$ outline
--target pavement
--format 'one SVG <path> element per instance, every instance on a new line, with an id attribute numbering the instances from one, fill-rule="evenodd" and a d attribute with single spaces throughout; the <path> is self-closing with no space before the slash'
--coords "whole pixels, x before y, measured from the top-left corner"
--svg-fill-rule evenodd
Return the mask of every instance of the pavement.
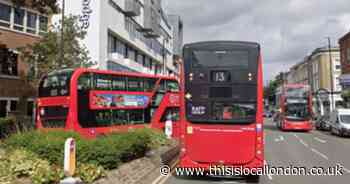
<path id="1" fill-rule="evenodd" d="M 291 166 L 297 167 L 298 166 L 309 168 L 316 167 L 328 168 L 329 167 L 334 167 L 339 164 L 344 167 L 342 176 L 293 176 L 271 175 L 262 176 L 260 180 L 260 184 L 339 184 L 350 183 L 350 138 L 345 138 L 332 135 L 328 132 L 323 132 L 315 130 L 308 133 L 302 132 L 283 132 L 277 129 L 271 119 L 265 119 L 265 157 L 267 165 L 279 167 L 282 166 L 286 167 Z M 168 184 L 205 184 L 212 183 L 223 184 L 246 183 L 246 180 L 235 178 L 192 177 L 179 177 L 172 175 L 166 179 L 163 183 Z"/>

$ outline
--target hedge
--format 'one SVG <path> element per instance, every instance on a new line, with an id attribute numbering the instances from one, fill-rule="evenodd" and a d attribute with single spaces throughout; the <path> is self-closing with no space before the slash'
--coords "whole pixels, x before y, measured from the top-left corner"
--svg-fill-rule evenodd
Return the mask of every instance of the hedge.
<path id="1" fill-rule="evenodd" d="M 77 133 L 60 131 L 54 131 L 46 132 L 34 131 L 13 135 L 4 141 L 5 148 L 10 149 L 24 149 L 36 154 L 41 158 L 46 160 L 51 164 L 56 165 L 61 167 L 63 163 L 64 147 L 65 140 L 70 137 L 75 138 L 77 146 L 77 162 L 83 164 L 90 164 L 100 166 L 108 170 L 116 168 L 122 163 L 144 156 L 146 152 L 161 145 L 166 143 L 166 139 L 163 134 L 154 131 L 150 129 L 141 129 L 125 133 L 113 134 L 93 140 L 82 139 Z"/>
<path id="2" fill-rule="evenodd" d="M 32 123 L 30 118 L 21 118 L 21 120 L 12 117 L 8 117 L 6 118 L 0 118 L 0 139 L 3 138 L 5 138 L 13 134 L 20 132 L 25 132 L 34 129 L 34 125 Z"/>

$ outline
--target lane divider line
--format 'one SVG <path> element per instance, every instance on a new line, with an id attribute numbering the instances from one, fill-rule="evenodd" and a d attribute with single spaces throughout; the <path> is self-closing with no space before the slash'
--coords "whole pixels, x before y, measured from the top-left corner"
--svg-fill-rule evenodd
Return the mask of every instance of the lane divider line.
<path id="1" fill-rule="evenodd" d="M 314 137 L 314 139 L 321 143 L 327 143 L 327 141 L 319 138 L 318 137 Z"/>
<path id="2" fill-rule="evenodd" d="M 344 165 L 338 163 L 339 165 L 340 166 L 341 166 L 344 171 L 348 173 L 350 173 L 350 170 L 345 167 L 344 166 Z"/>
<path id="3" fill-rule="evenodd" d="M 309 145 L 301 139 L 299 139 L 299 142 L 305 146 L 305 147 L 309 147 Z"/>
<path id="4" fill-rule="evenodd" d="M 153 184 L 162 184 L 166 182 L 172 175 L 175 171 L 174 167 L 175 169 L 175 166 L 179 163 L 178 159 L 174 164 L 170 166 L 171 171 L 172 172 L 167 175 L 168 176 L 163 176 L 161 175 L 155 179 L 152 183 Z"/>
<path id="5" fill-rule="evenodd" d="M 329 158 L 324 154 L 313 148 L 311 148 L 311 152 L 312 151 L 320 156 L 326 160 L 329 160 Z"/>

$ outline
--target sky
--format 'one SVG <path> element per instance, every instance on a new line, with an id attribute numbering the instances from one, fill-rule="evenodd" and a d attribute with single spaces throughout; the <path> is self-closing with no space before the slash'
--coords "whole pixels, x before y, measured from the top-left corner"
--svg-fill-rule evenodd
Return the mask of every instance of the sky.
<path id="1" fill-rule="evenodd" d="M 184 23 L 184 42 L 187 43 L 199 41 L 214 40 L 230 40 L 251 41 L 260 43 L 262 48 L 262 54 L 264 58 L 264 78 L 265 82 L 272 79 L 281 71 L 287 71 L 288 68 L 301 61 L 316 48 L 327 46 L 328 42 L 326 37 L 331 37 L 332 46 L 338 46 L 338 40 L 350 30 L 350 0 L 163 0 L 163 7 L 167 13 L 180 15 Z"/>

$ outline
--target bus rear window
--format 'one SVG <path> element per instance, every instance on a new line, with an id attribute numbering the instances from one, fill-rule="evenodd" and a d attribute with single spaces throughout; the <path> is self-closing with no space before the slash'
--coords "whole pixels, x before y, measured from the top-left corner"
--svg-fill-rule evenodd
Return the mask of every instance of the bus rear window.
<path id="1" fill-rule="evenodd" d="M 225 50 L 223 51 L 194 51 L 193 54 L 193 67 L 235 67 L 243 69 L 248 69 L 249 63 L 249 53 L 248 51 L 238 50 Z"/>
<path id="2" fill-rule="evenodd" d="M 213 118 L 216 120 L 226 120 L 245 119 L 255 117 L 256 113 L 256 108 L 254 104 L 248 104 L 228 103 L 214 103 L 213 108 Z"/>

